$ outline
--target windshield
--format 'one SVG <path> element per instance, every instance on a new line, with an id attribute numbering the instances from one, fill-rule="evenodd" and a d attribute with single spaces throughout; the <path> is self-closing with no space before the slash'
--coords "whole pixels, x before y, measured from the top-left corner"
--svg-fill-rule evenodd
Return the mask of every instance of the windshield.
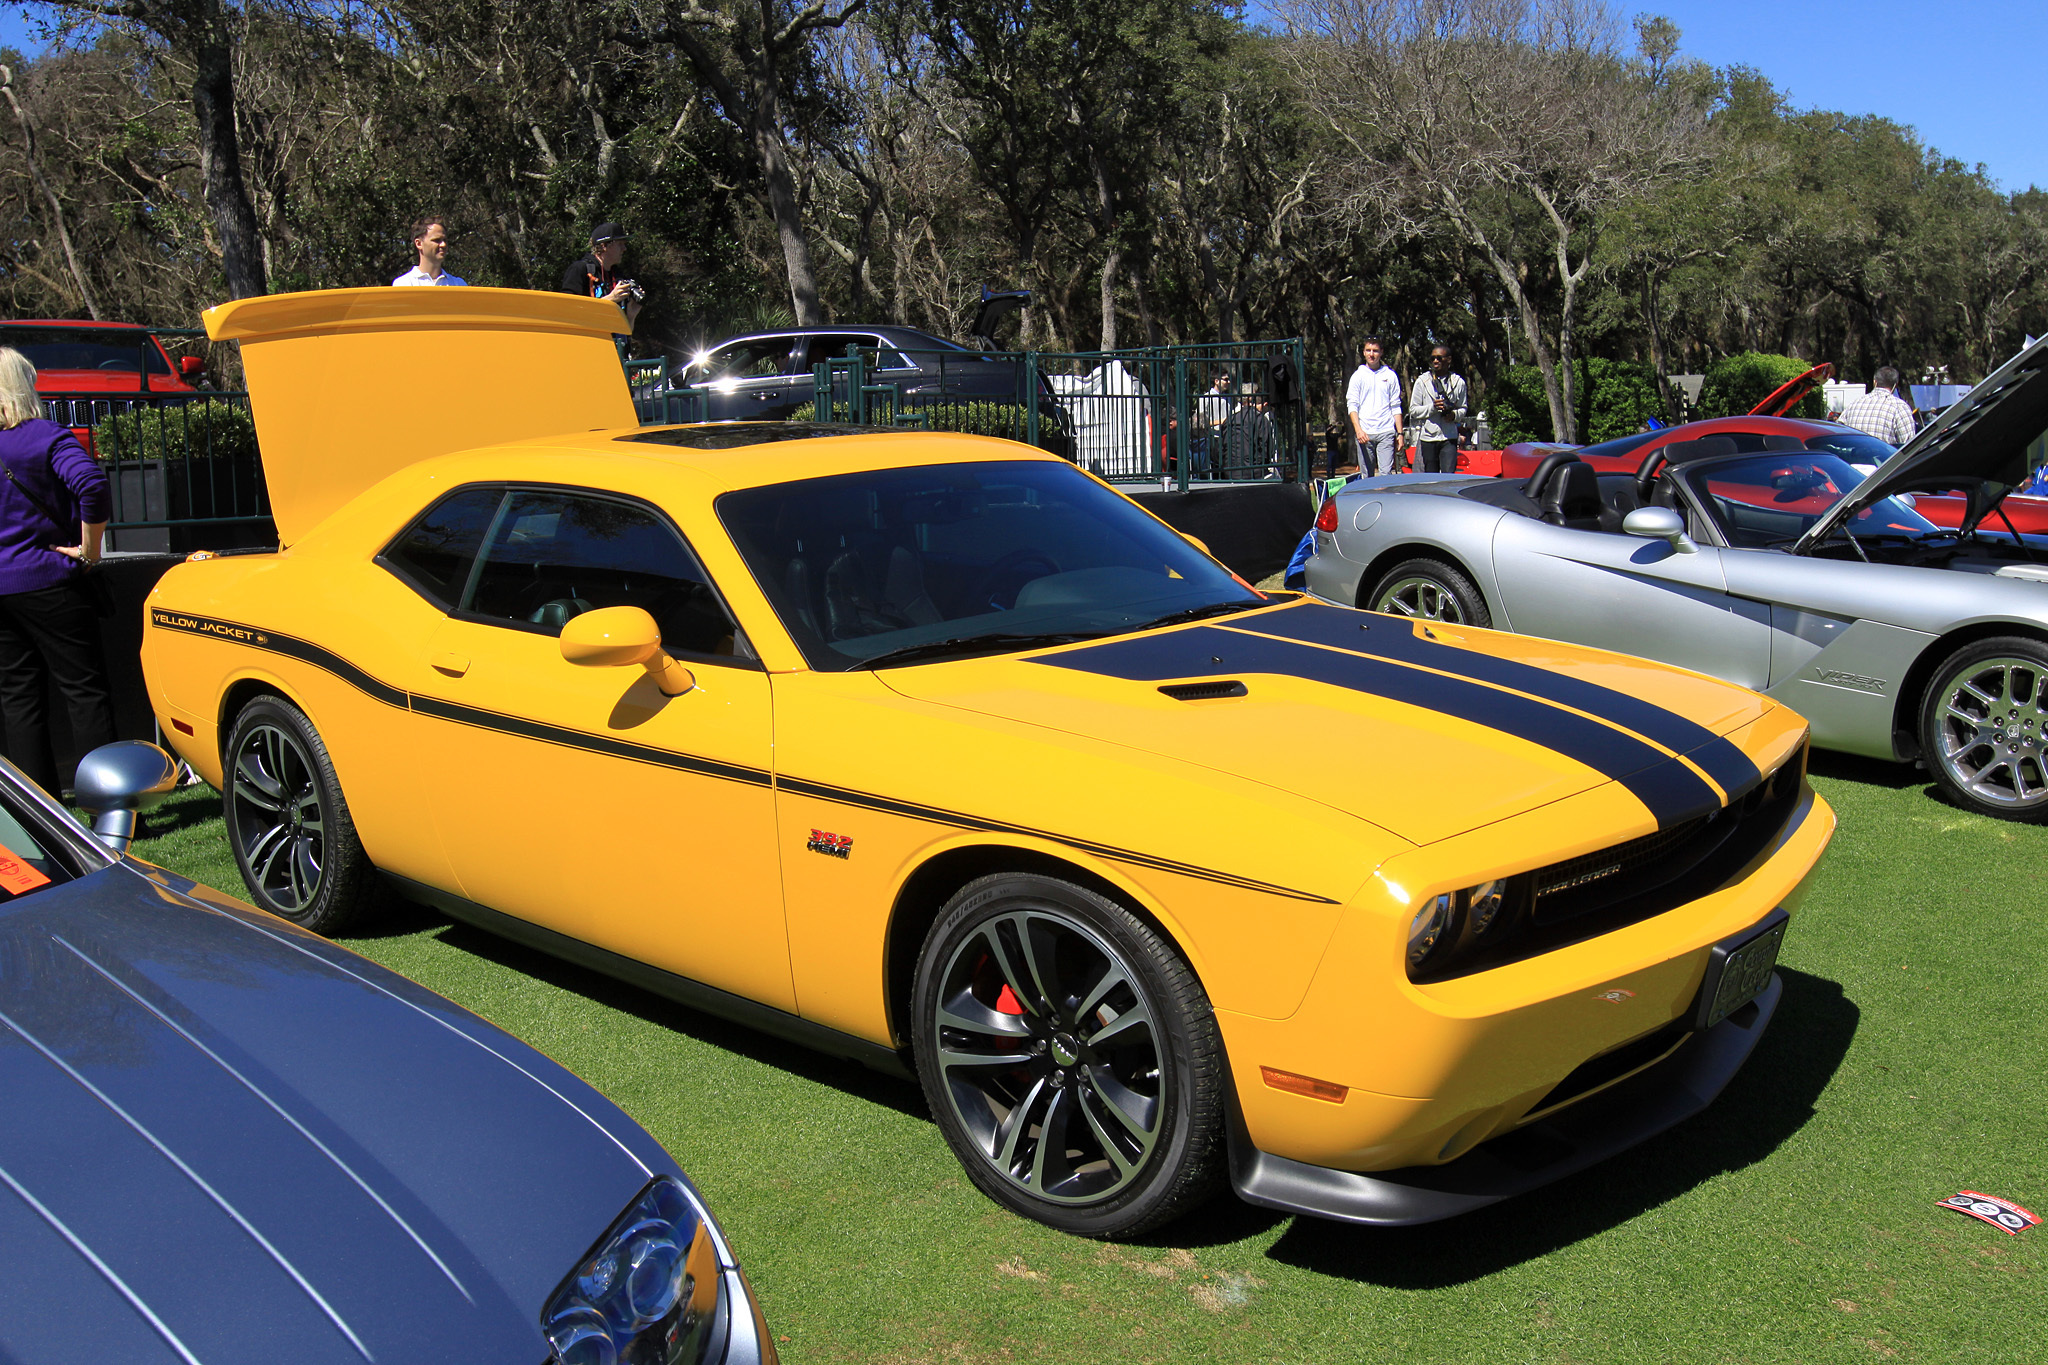
<path id="1" fill-rule="evenodd" d="M 1760 548 L 1788 543 L 1801 536 L 1861 481 L 1863 476 L 1837 455 L 1795 452 L 1769 452 L 1682 466 L 1681 474 L 1699 502 L 1711 512 L 1729 546 Z M 1939 528 L 1894 498 L 1881 499 L 1854 515 L 1846 529 L 1858 536 L 1915 536 L 1938 533 Z"/>
<path id="2" fill-rule="evenodd" d="M 1213 608 L 1220 612 L 1260 605 L 1266 600 L 1127 499 L 1068 465 L 1044 461 L 1004 461 L 865 472 L 727 493 L 716 504 L 719 516 L 761 588 L 813 669 L 842 672 L 902 654 L 902 661 L 1000 651 L 1132 630 L 1166 617 Z"/>
<path id="3" fill-rule="evenodd" d="M 1833 454 L 1852 464 L 1879 465 L 1896 453 L 1897 448 L 1882 439 L 1852 428 L 1842 427 L 1807 438 L 1806 445 L 1808 449 Z"/>
<path id="4" fill-rule="evenodd" d="M 146 360 L 149 373 L 164 375 L 172 373 L 162 353 L 146 331 L 135 329 L 50 327 L 0 327 L 0 344 L 20 351 L 37 370 L 97 370 L 139 372 Z"/>

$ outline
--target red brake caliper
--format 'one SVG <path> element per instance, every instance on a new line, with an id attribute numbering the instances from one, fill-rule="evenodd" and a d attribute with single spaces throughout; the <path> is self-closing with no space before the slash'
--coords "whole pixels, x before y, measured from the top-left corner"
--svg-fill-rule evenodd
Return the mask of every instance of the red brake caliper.
<path id="1" fill-rule="evenodd" d="M 1026 1011 L 1012 990 L 1009 984 L 1005 982 L 993 1007 L 999 1012 L 1011 1015 L 1021 1015 Z"/>

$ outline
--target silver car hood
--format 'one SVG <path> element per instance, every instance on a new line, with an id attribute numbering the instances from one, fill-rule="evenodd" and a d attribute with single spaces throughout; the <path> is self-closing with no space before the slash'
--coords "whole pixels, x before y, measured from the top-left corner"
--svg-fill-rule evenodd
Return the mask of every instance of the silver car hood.
<path id="1" fill-rule="evenodd" d="M 1826 540 L 1866 506 L 1896 493 L 1961 488 L 1969 491 L 1970 505 L 1966 528 L 1978 523 L 2004 496 L 2027 480 L 2027 449 L 2048 427 L 2048 337 L 2023 349 L 1895 453 L 1822 518 L 1792 548 L 1802 554 Z"/>

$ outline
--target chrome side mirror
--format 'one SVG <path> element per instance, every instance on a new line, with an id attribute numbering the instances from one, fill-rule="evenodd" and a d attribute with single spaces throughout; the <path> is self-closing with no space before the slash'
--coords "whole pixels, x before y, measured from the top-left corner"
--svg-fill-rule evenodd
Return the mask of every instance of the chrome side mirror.
<path id="1" fill-rule="evenodd" d="M 1652 506 L 1639 508 L 1628 513 L 1623 519 L 1622 528 L 1624 534 L 1649 539 L 1660 539 L 1666 541 L 1674 552 L 1688 554 L 1697 552 L 1697 546 L 1686 533 L 1683 518 L 1673 509 Z"/>
<path id="2" fill-rule="evenodd" d="M 559 643 L 562 656 L 572 664 L 599 667 L 641 666 L 646 669 L 664 696 L 680 696 L 695 687 L 692 672 L 661 649 L 659 628 L 651 614 L 639 607 L 624 606 L 587 611 L 572 618 L 562 627 Z"/>
<path id="3" fill-rule="evenodd" d="M 153 744 L 140 741 L 124 741 L 98 747 L 80 760 L 74 783 L 76 804 L 94 816 L 93 832 L 117 854 L 126 851 L 135 834 L 138 813 L 156 806 L 178 786 L 181 766 L 169 753 Z"/>

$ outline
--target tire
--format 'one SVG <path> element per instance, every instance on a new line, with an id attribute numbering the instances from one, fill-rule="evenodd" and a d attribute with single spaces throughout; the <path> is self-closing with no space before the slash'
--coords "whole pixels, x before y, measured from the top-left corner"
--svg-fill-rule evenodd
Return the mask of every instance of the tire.
<path id="1" fill-rule="evenodd" d="M 1920 733 L 1923 755 L 1938 786 L 1957 805 L 1980 814 L 2035 823 L 2048 821 L 2048 646 L 2031 638 L 2008 636 L 1983 640 L 1959 649 L 1939 666 L 1921 704 Z"/>
<path id="2" fill-rule="evenodd" d="M 1377 580 L 1359 605 L 1367 610 L 1399 616 L 1480 627 L 1490 627 L 1490 615 L 1484 597 L 1469 577 L 1460 569 L 1437 559 L 1415 558 L 1396 565 Z"/>
<path id="3" fill-rule="evenodd" d="M 281 698 L 266 695 L 248 704 L 235 718 L 224 757 L 223 813 L 233 853 L 253 903 L 322 935 L 333 935 L 360 923 L 385 900 L 382 885 L 359 840 L 326 748 L 305 714 Z"/>
<path id="4" fill-rule="evenodd" d="M 1104 1238 L 1135 1236 L 1179 1217 L 1211 1197 L 1222 1173 L 1226 1076 L 1221 1040 L 1206 994 L 1186 963 L 1158 933 L 1125 908 L 1080 886 L 1033 874 L 996 874 L 968 884 L 947 903 L 925 942 L 915 980 L 913 1044 L 919 1076 L 940 1130 L 978 1189 L 1013 1211 L 1066 1232 Z M 1062 1137 L 1058 1151 L 1042 1140 L 1049 1130 Z"/>

